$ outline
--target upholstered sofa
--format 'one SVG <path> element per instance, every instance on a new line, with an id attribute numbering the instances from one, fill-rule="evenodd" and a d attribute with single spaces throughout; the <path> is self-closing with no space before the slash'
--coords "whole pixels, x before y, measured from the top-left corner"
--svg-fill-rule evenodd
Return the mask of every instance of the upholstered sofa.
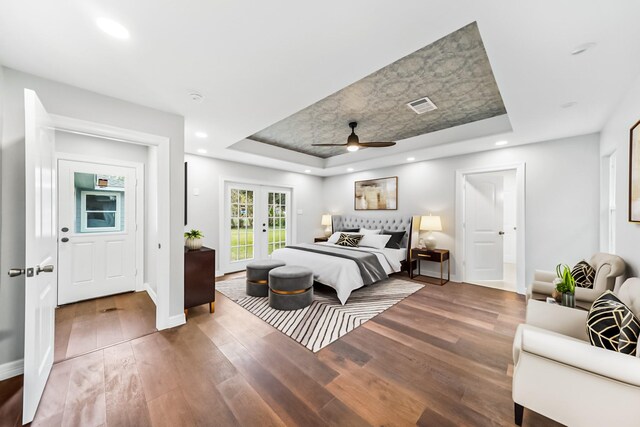
<path id="1" fill-rule="evenodd" d="M 512 394 L 514 401 L 516 424 L 522 425 L 523 406 L 568 426 L 637 426 L 640 419 L 637 414 L 637 408 L 640 401 L 640 358 L 593 346 L 587 341 L 586 322 L 588 311 L 551 304 L 531 299 L 527 305 L 526 323 L 519 326 L 514 339 L 513 352 L 514 365 Z M 632 278 L 625 281 L 616 294 L 636 315 L 640 316 L 640 279 Z"/>
<path id="2" fill-rule="evenodd" d="M 618 256 L 606 253 L 595 253 L 588 262 L 596 271 L 593 288 L 586 288 L 576 287 L 575 295 L 576 305 L 586 308 L 590 307 L 594 300 L 607 290 L 613 290 L 616 282 L 616 278 L 624 274 L 626 267 L 624 260 Z M 557 276 L 555 272 L 541 271 L 535 271 L 534 276 L 534 280 L 527 290 L 527 300 L 532 299 L 545 299 L 550 296 L 555 288 L 553 281 Z"/>

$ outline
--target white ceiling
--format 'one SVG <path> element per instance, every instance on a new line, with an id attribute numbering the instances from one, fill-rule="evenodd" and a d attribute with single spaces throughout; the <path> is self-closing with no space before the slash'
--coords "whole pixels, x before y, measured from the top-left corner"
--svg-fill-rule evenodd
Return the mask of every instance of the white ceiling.
<path id="1" fill-rule="evenodd" d="M 186 151 L 192 153 L 204 147 L 211 156 L 302 172 L 305 168 L 320 176 L 344 173 L 347 166 L 360 170 L 404 161 L 409 154 L 418 160 L 495 148 L 494 141 L 505 138 L 513 145 L 599 131 L 627 86 L 640 72 L 640 55 L 636 54 L 640 33 L 640 3 L 636 0 L 554 0 L 527 2 L 488 0 L 390 1 L 364 0 L 308 2 L 292 1 L 190 0 L 182 3 L 169 0 L 59 0 L 0 0 L 0 63 L 13 68 L 144 105 L 186 116 Z M 491 119 L 475 124 L 415 137 L 401 144 L 403 151 L 380 150 L 384 155 L 369 149 L 324 160 L 295 153 L 282 153 L 272 147 L 265 153 L 242 154 L 227 147 L 473 21 L 477 21 L 513 130 Z M 106 36 L 94 24 L 97 17 L 112 18 L 130 29 L 131 39 L 123 41 Z M 576 46 L 593 41 L 598 45 L 580 56 L 569 55 Z M 196 89 L 207 98 L 197 105 L 186 94 Z M 210 136 L 205 140 L 195 138 L 194 131 L 204 131 Z M 572 108 L 562 109 L 562 103 L 577 102 Z"/>

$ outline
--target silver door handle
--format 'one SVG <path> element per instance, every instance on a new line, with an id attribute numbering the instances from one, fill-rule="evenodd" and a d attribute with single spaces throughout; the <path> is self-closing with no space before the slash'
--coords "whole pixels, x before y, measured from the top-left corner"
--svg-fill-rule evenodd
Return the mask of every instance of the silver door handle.
<path id="1" fill-rule="evenodd" d="M 36 269 L 36 274 L 38 275 L 43 272 L 50 273 L 54 271 L 54 265 L 45 265 L 43 266 L 37 266 Z"/>
<path id="2" fill-rule="evenodd" d="M 25 269 L 15 268 L 10 268 L 8 272 L 9 277 L 16 277 L 25 274 Z"/>
<path id="3" fill-rule="evenodd" d="M 499 231 L 498 233 L 499 235 L 503 235 L 506 233 L 503 231 Z"/>

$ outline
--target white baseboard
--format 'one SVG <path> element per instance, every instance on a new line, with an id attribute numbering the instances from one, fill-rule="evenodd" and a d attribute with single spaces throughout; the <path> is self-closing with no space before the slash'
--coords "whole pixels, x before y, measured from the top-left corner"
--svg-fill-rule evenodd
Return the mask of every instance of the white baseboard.
<path id="1" fill-rule="evenodd" d="M 223 276 L 225 274 L 221 271 L 216 270 L 215 272 L 215 276 L 216 278 L 219 277 Z"/>
<path id="2" fill-rule="evenodd" d="M 163 322 L 157 322 L 157 329 L 160 330 L 168 329 L 182 325 L 186 323 L 186 319 L 184 313 L 177 315 L 171 316 Z"/>
<path id="3" fill-rule="evenodd" d="M 9 362 L 0 365 L 0 381 L 4 380 L 23 374 L 24 368 L 24 360 L 22 359 Z"/>
<path id="4" fill-rule="evenodd" d="M 157 296 L 156 291 L 148 284 L 150 283 L 144 283 L 144 288 L 143 291 L 144 289 L 157 307 Z"/>

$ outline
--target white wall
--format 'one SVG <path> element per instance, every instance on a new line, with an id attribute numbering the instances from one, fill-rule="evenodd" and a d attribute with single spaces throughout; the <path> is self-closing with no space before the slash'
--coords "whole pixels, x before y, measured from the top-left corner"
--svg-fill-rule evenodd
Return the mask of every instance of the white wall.
<path id="1" fill-rule="evenodd" d="M 62 115 L 167 137 L 171 139 L 170 152 L 170 169 L 159 172 L 169 176 L 171 183 L 170 206 L 161 207 L 169 211 L 171 236 L 170 245 L 163 245 L 162 251 L 168 251 L 171 260 L 169 316 L 183 316 L 183 274 L 182 203 L 184 191 L 183 173 L 184 133 L 184 117 L 159 111 L 13 70 L 4 68 L 4 124 L 2 138 L 2 258 L 0 262 L 0 312 L 0 364 L 20 359 L 23 351 L 24 313 L 24 278 L 8 278 L 5 273 L 10 266 L 24 266 L 24 235 L 25 231 L 24 214 L 25 193 L 24 182 L 24 88 L 34 89 L 49 112 Z"/>
<path id="2" fill-rule="evenodd" d="M 221 182 L 228 180 L 256 184 L 280 186 L 293 188 L 293 198 L 297 209 L 293 213 L 296 229 L 296 242 L 313 242 L 313 237 L 323 235 L 323 228 L 320 223 L 323 212 L 323 179 L 319 177 L 265 168 L 194 155 L 186 155 L 184 160 L 188 162 L 187 194 L 188 200 L 188 223 L 184 230 L 195 228 L 204 232 L 204 245 L 216 249 L 216 271 L 220 270 L 220 210 L 224 195 L 220 194 Z M 194 189 L 199 189 L 199 196 L 194 196 Z M 301 209 L 303 214 L 298 214 Z"/>
<path id="3" fill-rule="evenodd" d="M 78 154 L 94 158 L 139 163 L 144 164 L 144 181 L 143 185 L 144 197 L 144 240 L 145 244 L 144 257 L 144 283 L 148 283 L 156 291 L 155 274 L 152 281 L 149 276 L 152 269 L 155 273 L 155 265 L 150 265 L 148 254 L 155 252 L 151 250 L 154 244 L 147 239 L 148 230 L 154 229 L 150 221 L 149 208 L 150 190 L 155 191 L 152 187 L 148 186 L 149 178 L 149 147 L 141 145 L 126 143 L 112 140 L 65 132 L 56 132 L 56 150 L 58 154 L 65 153 Z"/>
<path id="4" fill-rule="evenodd" d="M 450 249 L 455 260 L 455 170 L 526 162 L 526 283 L 530 283 L 535 269 L 554 269 L 559 262 L 571 264 L 591 255 L 598 249 L 599 161 L 598 134 L 587 135 L 455 157 L 434 160 L 326 178 L 324 188 L 325 207 L 333 214 L 355 213 L 353 209 L 353 195 L 354 181 L 392 176 L 399 176 L 398 214 L 424 215 L 430 213 L 441 216 L 443 231 L 436 234 L 439 247 Z M 363 212 L 358 210 L 358 215 L 381 216 L 385 211 Z M 452 275 L 457 272 L 452 261 Z"/>
<path id="5" fill-rule="evenodd" d="M 603 157 L 601 163 L 601 187 L 602 193 L 600 209 L 601 229 L 601 249 L 606 250 L 608 243 L 608 173 L 608 162 L 606 157 L 615 150 L 616 154 L 616 192 L 615 196 L 616 204 L 616 253 L 626 261 L 627 265 L 626 277 L 636 277 L 640 272 L 640 253 L 637 246 L 640 241 L 640 224 L 628 222 L 629 160 L 630 129 L 640 118 L 640 75 L 627 90 L 623 98 L 603 128 L 600 139 L 600 152 Z"/>

